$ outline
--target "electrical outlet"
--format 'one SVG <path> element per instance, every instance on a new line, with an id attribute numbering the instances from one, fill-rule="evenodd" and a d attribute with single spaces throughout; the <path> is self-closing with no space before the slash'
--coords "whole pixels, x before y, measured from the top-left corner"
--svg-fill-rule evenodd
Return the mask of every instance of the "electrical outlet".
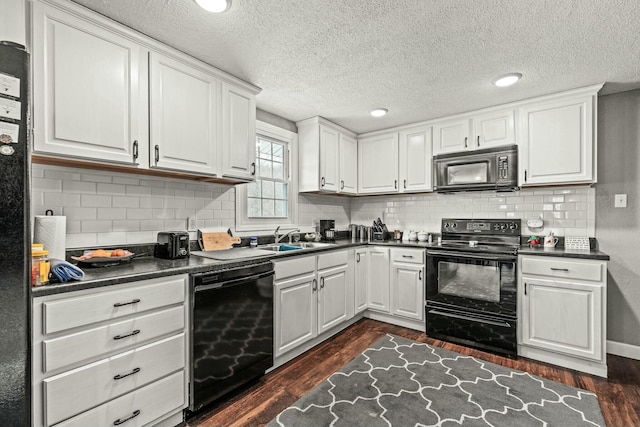
<path id="1" fill-rule="evenodd" d="M 196 231 L 197 228 L 196 217 L 194 216 L 187 218 L 187 231 Z"/>
<path id="2" fill-rule="evenodd" d="M 627 206 L 627 194 L 615 194 L 614 205 L 615 208 L 626 208 Z"/>

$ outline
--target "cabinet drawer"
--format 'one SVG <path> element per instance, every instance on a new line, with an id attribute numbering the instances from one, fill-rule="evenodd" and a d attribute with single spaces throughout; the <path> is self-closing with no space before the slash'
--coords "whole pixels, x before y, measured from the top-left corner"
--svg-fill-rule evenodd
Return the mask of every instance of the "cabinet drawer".
<path id="1" fill-rule="evenodd" d="M 116 290 L 107 290 L 89 295 L 55 301 L 46 302 L 42 304 L 43 316 L 43 332 L 48 334 L 98 322 L 117 318 L 169 305 L 182 303 L 185 297 L 186 281 L 186 276 L 178 276 L 140 282 L 136 285 Z"/>
<path id="2" fill-rule="evenodd" d="M 406 249 L 394 248 L 391 251 L 391 255 L 392 261 L 402 262 L 406 263 L 423 264 L 425 263 L 425 250 L 410 249 Z"/>
<path id="3" fill-rule="evenodd" d="M 605 264 L 601 262 L 573 260 L 568 260 L 550 257 L 521 257 L 521 266 L 522 274 L 531 274 L 555 277 L 566 279 L 571 279 L 586 280 L 600 282 L 604 281 L 605 268 Z"/>
<path id="4" fill-rule="evenodd" d="M 333 252 L 330 252 L 318 255 L 318 270 L 322 270 L 324 269 L 331 268 L 347 264 L 348 260 L 348 251 L 337 251 Z"/>
<path id="5" fill-rule="evenodd" d="M 44 380 L 43 389 L 45 412 L 45 423 L 50 426 L 129 392 L 185 367 L 185 333 L 155 343 L 84 366 Z"/>
<path id="6" fill-rule="evenodd" d="M 119 420 L 121 421 L 136 414 L 139 414 L 122 424 L 128 427 L 143 426 L 164 415 L 186 406 L 185 397 L 185 374 L 183 370 L 133 392 L 120 397 L 89 411 L 85 412 L 58 425 L 60 427 L 85 427 L 89 425 L 101 426 L 112 425 Z"/>
<path id="7" fill-rule="evenodd" d="M 184 329 L 185 314 L 183 305 L 128 320 L 111 324 L 66 336 L 60 338 L 43 341 L 43 373 L 91 358 L 95 359 L 101 355 L 148 341 L 173 332 L 178 332 Z"/>
<path id="8" fill-rule="evenodd" d="M 309 256 L 305 257 L 296 257 L 288 260 L 276 261 L 274 262 L 275 280 L 279 281 L 286 278 L 309 274 L 315 274 L 316 266 L 316 256 Z"/>

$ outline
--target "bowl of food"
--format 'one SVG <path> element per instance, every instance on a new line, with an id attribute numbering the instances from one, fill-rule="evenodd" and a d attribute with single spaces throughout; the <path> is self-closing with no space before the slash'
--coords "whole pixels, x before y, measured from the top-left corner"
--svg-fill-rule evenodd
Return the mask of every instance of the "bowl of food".
<path id="1" fill-rule="evenodd" d="M 78 257 L 73 256 L 70 258 L 78 262 L 79 265 L 92 266 L 104 266 L 117 265 L 121 263 L 130 261 L 134 256 L 135 254 L 129 251 L 121 249 L 110 250 L 98 249 L 96 250 L 89 250 L 84 252 L 82 256 Z"/>

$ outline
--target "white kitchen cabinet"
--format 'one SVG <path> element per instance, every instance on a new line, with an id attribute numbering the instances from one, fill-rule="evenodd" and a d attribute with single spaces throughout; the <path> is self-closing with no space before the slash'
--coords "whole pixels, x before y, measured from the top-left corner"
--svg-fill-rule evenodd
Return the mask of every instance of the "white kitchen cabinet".
<path id="1" fill-rule="evenodd" d="M 182 421 L 182 410 L 188 406 L 188 389 L 189 367 L 188 361 L 189 299 L 187 292 L 188 275 L 177 275 L 106 287 L 39 297 L 33 299 L 32 362 L 32 414 L 34 426 L 62 425 L 69 426 L 84 425 L 97 417 L 111 424 L 138 411 L 141 415 L 135 422 L 154 423 L 165 421 L 175 426 Z"/>
<path id="2" fill-rule="evenodd" d="M 398 179 L 398 132 L 378 134 L 358 139 L 358 194 L 395 193 L 399 192 Z"/>
<path id="3" fill-rule="evenodd" d="M 356 190 L 356 181 L 354 177 L 357 159 L 356 157 L 355 134 L 321 117 L 314 117 L 296 123 L 298 127 L 299 145 L 298 155 L 299 159 L 299 192 L 313 192 L 355 194 Z"/>
<path id="4" fill-rule="evenodd" d="M 102 27 L 48 5 L 36 1 L 30 2 L 32 9 L 33 110 L 34 153 L 60 156 L 98 160 L 102 162 L 145 166 L 148 143 L 146 129 L 148 125 L 147 112 L 147 53 L 145 49 L 133 41 L 107 28 Z"/>
<path id="5" fill-rule="evenodd" d="M 389 270 L 390 266 L 389 261 L 390 259 L 389 248 L 381 247 L 371 247 L 369 250 L 369 264 L 368 275 L 367 304 L 369 309 L 387 313 L 390 313 L 390 279 Z"/>
<path id="6" fill-rule="evenodd" d="M 200 173 L 214 176 L 217 171 L 215 163 L 217 159 L 218 137 L 220 82 L 210 75 L 167 56 L 151 51 L 149 60 L 150 74 L 150 126 L 151 166 L 157 168 Z"/>
<path id="7" fill-rule="evenodd" d="M 490 148 L 496 146 L 516 144 L 515 129 L 515 109 L 509 109 L 505 110 L 499 110 L 472 116 L 473 126 L 473 140 L 471 145 L 476 149 Z"/>
<path id="8" fill-rule="evenodd" d="M 520 186 L 535 185 L 597 182 L 596 165 L 596 113 L 597 93 L 601 85 L 578 92 L 571 92 L 569 95 L 524 106 L 519 109 L 521 128 L 521 135 L 519 143 Z"/>
<path id="9" fill-rule="evenodd" d="M 339 174 L 340 178 L 340 193 L 353 195 L 357 194 L 358 189 L 357 184 L 357 142 L 356 138 L 346 134 L 342 133 L 339 135 L 340 147 L 340 161 L 340 170 Z"/>
<path id="10" fill-rule="evenodd" d="M 368 306 L 368 285 L 369 263 L 369 249 L 365 247 L 363 248 L 359 248 L 355 250 L 355 299 L 354 297 L 355 305 L 355 312 L 358 313 L 365 311 Z"/>
<path id="11" fill-rule="evenodd" d="M 606 377 L 606 262 L 602 261 L 539 256 L 520 256 L 519 291 L 520 316 L 519 323 L 520 330 L 519 355 Z"/>
<path id="12" fill-rule="evenodd" d="M 416 128 L 402 130 L 399 134 L 399 166 L 400 192 L 405 192 L 432 191 L 432 130 L 431 126 L 425 126 Z"/>
<path id="13" fill-rule="evenodd" d="M 353 267 L 350 263 L 353 251 L 344 250 L 327 252 L 314 256 L 300 256 L 288 259 L 274 261 L 275 275 L 275 354 L 276 358 L 302 345 L 353 317 L 353 294 L 354 280 Z"/>
<path id="14" fill-rule="evenodd" d="M 434 154 L 443 154 L 453 152 L 463 151 L 472 146 L 471 137 L 471 121 L 469 117 L 464 118 L 458 118 L 435 123 L 433 126 L 434 144 L 433 150 Z"/>
<path id="15" fill-rule="evenodd" d="M 221 156 L 222 162 L 220 174 L 224 177 L 246 181 L 254 181 L 256 172 L 256 133 L 255 129 L 256 115 L 256 107 L 255 94 L 245 89 L 222 82 L 222 126 Z"/>
<path id="16" fill-rule="evenodd" d="M 424 282 L 425 272 L 425 251 L 417 249 L 401 249 L 391 248 L 391 276 L 390 280 L 391 298 L 391 314 L 421 321 L 424 320 L 424 296 L 425 286 Z"/>

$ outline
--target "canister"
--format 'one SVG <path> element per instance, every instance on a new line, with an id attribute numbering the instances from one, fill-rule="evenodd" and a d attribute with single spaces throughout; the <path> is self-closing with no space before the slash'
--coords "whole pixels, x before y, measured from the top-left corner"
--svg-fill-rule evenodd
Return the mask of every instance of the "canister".
<path id="1" fill-rule="evenodd" d="M 49 251 L 43 250 L 41 245 L 35 245 L 32 248 L 32 255 L 31 278 L 32 286 L 36 287 L 48 284 L 49 280 L 50 264 L 48 260 Z"/>

